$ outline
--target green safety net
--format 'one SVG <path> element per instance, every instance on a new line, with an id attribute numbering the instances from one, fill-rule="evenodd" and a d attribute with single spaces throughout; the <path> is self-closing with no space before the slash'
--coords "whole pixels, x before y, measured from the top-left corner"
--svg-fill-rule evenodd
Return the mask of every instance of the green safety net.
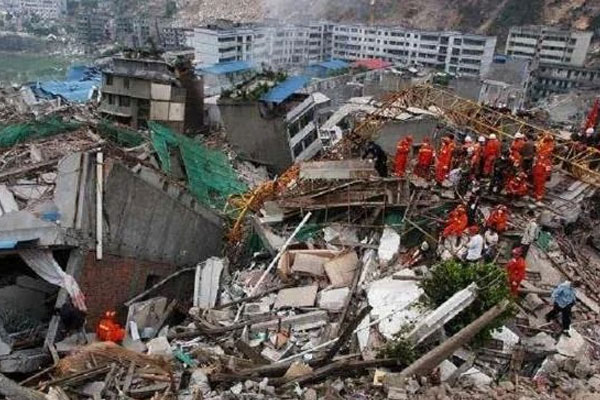
<path id="1" fill-rule="evenodd" d="M 224 153 L 210 149 L 188 137 L 176 133 L 164 126 L 154 122 L 148 122 L 151 133 L 151 141 L 160 161 L 163 171 L 171 173 L 171 149 L 178 149 L 182 158 L 188 181 L 189 189 L 198 201 L 210 207 L 223 209 L 229 196 L 247 191 L 247 186 L 239 180 L 236 172 L 232 167 L 228 159 Z"/>
<path id="2" fill-rule="evenodd" d="M 0 147 L 11 147 L 19 143 L 35 139 L 53 136 L 62 133 L 73 131 L 79 128 L 81 124 L 74 122 L 66 122 L 58 118 L 55 117 L 42 120 L 25 123 L 14 124 L 0 127 Z"/>
<path id="3" fill-rule="evenodd" d="M 103 120 L 98 125 L 98 131 L 101 136 L 121 146 L 128 147 L 135 147 L 140 145 L 144 142 L 144 138 L 137 132 L 132 130 L 116 126 L 109 121 Z"/>

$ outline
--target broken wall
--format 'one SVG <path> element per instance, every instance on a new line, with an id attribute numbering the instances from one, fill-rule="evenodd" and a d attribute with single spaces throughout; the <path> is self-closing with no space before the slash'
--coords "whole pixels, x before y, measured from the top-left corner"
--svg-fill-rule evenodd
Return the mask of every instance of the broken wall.
<path id="1" fill-rule="evenodd" d="M 425 118 L 423 119 L 415 119 L 408 121 L 391 121 L 384 125 L 380 132 L 379 136 L 376 141 L 388 154 L 395 154 L 398 141 L 407 135 L 412 135 L 415 144 L 421 143 L 425 137 L 431 137 L 438 123 L 434 118 Z"/>
<path id="2" fill-rule="evenodd" d="M 124 321 L 127 311 L 123 303 L 146 289 L 147 285 L 155 283 L 176 271 L 179 267 L 173 264 L 145 261 L 111 255 L 104 255 L 103 260 L 96 260 L 95 252 L 87 252 L 85 259 L 85 264 L 79 282 L 82 290 L 85 294 L 88 308 L 88 327 L 94 327 L 102 316 L 103 312 L 109 310 L 116 310 L 120 319 Z M 173 299 L 177 298 L 183 301 L 190 301 L 193 293 L 193 274 L 183 274 L 168 282 L 153 293 L 150 297 L 160 295 Z"/>
<path id="3" fill-rule="evenodd" d="M 219 101 L 219 107 L 223 122 L 226 128 L 227 138 L 238 155 L 243 158 L 266 165 L 271 172 L 278 173 L 285 171 L 292 163 L 291 151 L 288 140 L 288 134 L 281 118 L 269 119 L 263 118 L 260 114 L 258 103 L 252 102 Z"/>

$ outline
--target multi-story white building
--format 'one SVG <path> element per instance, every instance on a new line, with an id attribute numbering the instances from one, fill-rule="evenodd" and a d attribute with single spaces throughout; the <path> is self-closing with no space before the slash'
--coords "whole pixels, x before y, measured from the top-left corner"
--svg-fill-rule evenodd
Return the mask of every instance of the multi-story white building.
<path id="1" fill-rule="evenodd" d="M 67 7 L 66 0 L 5 0 L 4 5 L 7 11 L 20 14 L 34 14 L 43 19 L 57 19 L 61 17 L 66 13 Z"/>
<path id="2" fill-rule="evenodd" d="M 566 64 L 577 66 L 583 66 L 585 62 L 586 56 L 593 36 L 593 32 L 587 31 L 563 31 L 552 28 L 541 26 L 531 26 L 527 27 L 514 27 L 510 29 L 506 44 L 506 55 L 531 59 L 538 59 L 539 63 Z"/>
<path id="3" fill-rule="evenodd" d="M 417 64 L 442 70 L 451 73 L 472 76 L 480 76 L 486 74 L 492 62 L 496 44 L 496 37 L 485 36 L 455 32 L 429 32 L 403 29 L 395 27 L 382 27 L 359 25 L 335 25 L 333 29 L 332 48 L 332 58 L 350 61 L 367 58 L 378 58 L 395 63 L 410 64 Z"/>
<path id="4" fill-rule="evenodd" d="M 312 64 L 333 58 L 351 61 L 366 58 L 377 58 L 396 63 L 409 64 L 419 64 L 462 75 L 479 76 L 485 74 L 492 62 L 497 38 L 453 32 L 424 32 L 393 27 L 376 27 L 361 25 L 336 24 L 319 22 L 301 25 L 283 25 L 269 26 L 245 24 L 219 24 L 195 29 L 188 35 L 188 45 L 195 49 L 196 59 L 200 64 L 212 64 L 231 61 L 252 61 L 258 64 L 262 63 L 274 66 L 299 66 Z"/>

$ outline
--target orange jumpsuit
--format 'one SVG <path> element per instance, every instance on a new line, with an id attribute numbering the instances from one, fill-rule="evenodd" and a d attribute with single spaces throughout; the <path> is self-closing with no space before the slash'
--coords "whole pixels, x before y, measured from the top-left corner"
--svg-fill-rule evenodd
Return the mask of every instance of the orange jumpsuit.
<path id="1" fill-rule="evenodd" d="M 97 338 L 101 341 L 109 341 L 117 343 L 123 340 L 125 336 L 125 331 L 119 324 L 114 321 L 116 314 L 114 311 L 107 311 L 104 316 L 99 322 L 96 330 Z"/>
<path id="2" fill-rule="evenodd" d="M 477 176 L 480 174 L 480 170 L 481 162 L 483 154 L 483 148 L 480 143 L 475 143 L 473 146 L 473 152 L 471 156 L 470 164 L 471 170 L 471 175 L 472 177 Z"/>
<path id="3" fill-rule="evenodd" d="M 436 181 L 441 184 L 444 180 L 449 172 L 452 161 L 453 154 L 455 147 L 454 141 L 445 138 L 444 142 L 442 144 L 437 160 L 435 175 Z"/>
<path id="4" fill-rule="evenodd" d="M 415 175 L 427 179 L 429 178 L 429 173 L 434 157 L 434 149 L 427 139 L 421 146 L 418 153 L 417 162 L 415 169 Z"/>
<path id="5" fill-rule="evenodd" d="M 517 138 L 511 144 L 509 157 L 512 165 L 516 167 L 517 166 L 521 166 L 523 163 L 523 157 L 521 153 L 522 148 L 525 144 L 525 140 L 521 138 Z"/>
<path id="6" fill-rule="evenodd" d="M 507 227 L 508 219 L 508 214 L 506 210 L 498 207 L 493 210 L 489 216 L 486 221 L 486 226 L 495 230 L 500 233 L 506 231 Z"/>
<path id="7" fill-rule="evenodd" d="M 537 147 L 537 154 L 538 158 L 541 158 L 551 160 L 552 155 L 554 150 L 554 140 L 551 135 L 546 135 L 538 142 Z"/>
<path id="8" fill-rule="evenodd" d="M 518 256 L 512 258 L 506 265 L 510 290 L 512 295 L 516 297 L 518 294 L 519 287 L 521 283 L 525 278 L 526 274 L 526 264 L 525 260 L 522 256 Z"/>
<path id="9" fill-rule="evenodd" d="M 522 197 L 528 194 L 527 175 L 522 172 L 515 176 L 511 177 L 508 181 L 506 185 L 506 190 L 507 194 L 518 197 Z"/>
<path id="10" fill-rule="evenodd" d="M 444 229 L 442 235 L 443 237 L 454 236 L 458 236 L 462 234 L 468 225 L 468 216 L 466 210 L 464 206 L 459 206 L 450 213 Z"/>
<path id="11" fill-rule="evenodd" d="M 541 201 L 545 194 L 545 187 L 547 179 L 550 175 L 552 170 L 552 165 L 550 159 L 540 158 L 536 160 L 536 162 L 533 167 L 533 186 L 534 196 L 537 201 Z"/>
<path id="12" fill-rule="evenodd" d="M 412 144 L 412 137 L 407 137 L 399 141 L 397 146 L 395 158 L 395 174 L 400 177 L 404 176 Z"/>
<path id="13" fill-rule="evenodd" d="M 485 176 L 489 176 L 492 174 L 495 161 L 501 154 L 501 142 L 497 139 L 491 139 L 487 141 L 483 152 L 484 162 L 483 172 Z"/>

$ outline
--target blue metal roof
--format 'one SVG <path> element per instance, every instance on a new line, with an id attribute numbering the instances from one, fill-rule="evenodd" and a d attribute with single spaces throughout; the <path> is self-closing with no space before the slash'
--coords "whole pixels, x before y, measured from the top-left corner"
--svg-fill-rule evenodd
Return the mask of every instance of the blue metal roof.
<path id="1" fill-rule="evenodd" d="M 46 81 L 31 85 L 33 90 L 38 94 L 40 92 L 52 96 L 60 96 L 68 101 L 80 103 L 88 101 L 90 98 L 94 87 L 100 86 L 101 80 L 100 72 L 95 68 L 91 68 L 84 66 L 76 66 L 69 68 L 65 81 Z"/>
<path id="2" fill-rule="evenodd" d="M 199 67 L 197 70 L 205 73 L 217 75 L 239 72 L 253 69 L 253 66 L 249 63 L 245 61 L 234 61 L 230 62 L 227 62 L 215 64 L 211 66 L 203 67 Z"/>
<path id="3" fill-rule="evenodd" d="M 262 101 L 275 103 L 278 104 L 283 102 L 293 94 L 300 89 L 304 87 L 309 83 L 311 79 L 305 76 L 294 76 L 287 79 L 274 87 L 261 98 Z"/>
<path id="4" fill-rule="evenodd" d="M 322 62 L 318 64 L 317 65 L 327 69 L 335 70 L 340 69 L 348 68 L 349 64 L 341 60 L 337 60 L 333 59 L 331 60 Z"/>

